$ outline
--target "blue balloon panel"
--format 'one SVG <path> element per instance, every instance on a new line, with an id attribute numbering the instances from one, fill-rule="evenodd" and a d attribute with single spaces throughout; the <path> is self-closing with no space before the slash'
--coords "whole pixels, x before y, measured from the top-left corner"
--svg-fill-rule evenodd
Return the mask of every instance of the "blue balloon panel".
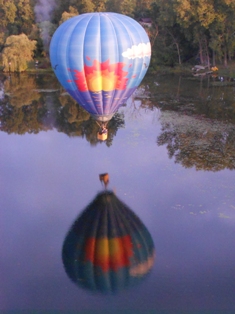
<path id="1" fill-rule="evenodd" d="M 102 13 L 100 12 L 83 14 L 72 18 L 61 24 L 54 34 L 50 46 L 50 57 L 52 66 L 59 81 L 66 90 L 81 106 L 98 120 L 109 119 L 118 109 L 121 105 L 125 103 L 138 86 L 146 74 L 150 62 L 151 48 L 148 36 L 146 32 L 140 24 L 131 18 L 117 13 Z"/>

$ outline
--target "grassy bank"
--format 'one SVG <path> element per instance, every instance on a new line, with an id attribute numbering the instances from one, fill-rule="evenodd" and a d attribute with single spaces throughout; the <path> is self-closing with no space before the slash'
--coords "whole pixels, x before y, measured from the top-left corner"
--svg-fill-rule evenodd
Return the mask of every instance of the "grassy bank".
<path id="1" fill-rule="evenodd" d="M 187 75 L 191 75 L 193 66 L 192 64 L 182 64 L 184 65 L 179 65 L 174 67 L 170 67 L 155 65 L 156 66 L 151 65 L 148 71 L 149 74 L 156 75 L 176 74 Z M 222 64 L 217 64 L 218 71 L 214 72 L 215 73 L 219 76 L 234 78 L 235 80 L 235 63 L 231 63 L 226 67 Z"/>
<path id="2" fill-rule="evenodd" d="M 151 64 L 148 70 L 148 74 L 153 75 L 163 75 L 172 74 L 191 75 L 192 73 L 192 69 L 193 65 L 191 64 L 186 64 L 178 65 L 173 67 L 157 65 L 156 65 L 152 63 Z M 35 60 L 30 62 L 29 62 L 27 71 L 25 72 L 36 73 L 53 72 L 49 58 L 44 58 L 40 59 L 37 59 L 38 63 L 36 64 Z M 216 65 L 218 69 L 219 70 L 215 73 L 219 76 L 234 78 L 235 80 L 235 63 L 229 63 L 227 67 L 226 67 L 222 64 L 220 64 Z M 0 67 L 0 71 L 3 71 L 2 67 L 1 69 Z"/>
<path id="3" fill-rule="evenodd" d="M 220 65 L 216 66 L 218 67 L 218 75 L 221 76 L 235 78 L 235 63 L 230 63 L 226 68 L 224 65 Z"/>

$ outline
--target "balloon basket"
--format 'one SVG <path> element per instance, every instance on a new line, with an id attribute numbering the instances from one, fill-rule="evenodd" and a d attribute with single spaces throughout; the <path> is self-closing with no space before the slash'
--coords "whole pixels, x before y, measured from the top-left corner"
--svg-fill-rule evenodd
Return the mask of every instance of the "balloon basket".
<path id="1" fill-rule="evenodd" d="M 98 131 L 97 135 L 97 139 L 103 141 L 107 140 L 108 134 L 108 132 L 100 134 Z"/>

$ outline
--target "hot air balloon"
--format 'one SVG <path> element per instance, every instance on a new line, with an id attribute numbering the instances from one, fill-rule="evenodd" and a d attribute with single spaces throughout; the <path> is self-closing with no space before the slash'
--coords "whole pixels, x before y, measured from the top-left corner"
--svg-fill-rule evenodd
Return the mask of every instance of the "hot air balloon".
<path id="1" fill-rule="evenodd" d="M 78 285 L 87 289 L 104 293 L 113 293 L 136 284 L 145 278 L 152 268 L 154 260 L 154 246 L 152 238 L 146 227 L 130 208 L 118 199 L 112 191 L 106 190 L 97 194 L 95 198 L 86 208 L 74 223 L 65 238 L 62 250 L 62 257 L 65 270 L 70 279 Z"/>
<path id="2" fill-rule="evenodd" d="M 53 35 L 50 46 L 50 58 L 52 66 L 57 77 L 61 84 L 70 95 L 104 127 L 121 105 L 125 103 L 138 86 L 144 77 L 148 68 L 150 62 L 151 50 L 150 42 L 147 33 L 140 24 L 131 18 L 117 13 L 98 12 L 96 13 L 88 13 L 73 17 L 61 24 Z M 100 134 L 105 134 L 106 130 L 101 128 Z"/>

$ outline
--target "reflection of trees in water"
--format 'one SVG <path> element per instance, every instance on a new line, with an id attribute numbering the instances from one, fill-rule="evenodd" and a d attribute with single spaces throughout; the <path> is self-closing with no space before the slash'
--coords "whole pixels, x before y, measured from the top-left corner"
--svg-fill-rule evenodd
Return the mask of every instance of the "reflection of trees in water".
<path id="1" fill-rule="evenodd" d="M 12 74 L 4 83 L 5 89 L 5 93 L 9 94 L 11 106 L 18 107 L 26 106 L 31 104 L 35 101 L 37 101 L 40 99 L 40 95 L 36 90 L 37 87 L 36 80 L 35 76 L 13 75 Z"/>
<path id="2" fill-rule="evenodd" d="M 8 101 L 5 100 L 0 103 L 0 130 L 5 132 L 9 134 L 14 133 L 18 134 L 31 133 L 35 134 L 43 130 L 48 129 L 44 127 L 40 121 L 40 117 L 46 113 L 46 109 L 40 101 L 33 101 L 32 105 L 18 107 L 10 105 Z"/>
<path id="3" fill-rule="evenodd" d="M 12 74 L 7 77 L 5 76 L 0 79 L 3 85 L 4 93 L 0 103 L 0 130 L 9 133 L 15 133 L 19 134 L 30 133 L 37 133 L 43 130 L 49 129 L 41 123 L 42 118 L 47 112 L 44 98 L 37 90 L 39 82 L 42 85 L 53 88 L 58 88 L 58 82 L 57 84 L 51 74 L 44 74 L 43 77 L 36 75 Z"/>
<path id="4" fill-rule="evenodd" d="M 162 77 L 148 79 L 148 76 L 134 94 L 130 103 L 125 109 L 125 114 L 133 119 L 138 119 L 147 111 L 153 111 L 153 119 L 159 119 L 159 110 L 162 114 L 163 134 L 159 136 L 158 144 L 167 144 L 169 149 L 169 155 L 175 157 L 177 162 L 185 162 L 189 167 L 194 165 L 199 169 L 215 169 L 220 167 L 233 168 L 233 156 L 227 160 L 227 165 L 222 165 L 222 161 L 218 159 L 234 151 L 232 140 L 233 136 L 233 128 L 228 125 L 226 131 L 217 131 L 208 127 L 210 131 L 203 130 L 206 124 L 210 125 L 209 120 L 213 121 L 213 125 L 218 126 L 218 130 L 225 129 L 225 123 L 235 123 L 235 105 L 233 89 L 235 82 L 230 82 L 232 86 L 207 78 L 206 81 L 191 80 L 178 77 Z M 0 130 L 9 133 L 23 134 L 28 133 L 37 133 L 41 131 L 56 128 L 59 132 L 63 132 L 69 136 L 76 136 L 83 137 L 93 145 L 98 144 L 97 133 L 99 128 L 95 121 L 67 94 L 61 94 L 62 90 L 58 82 L 52 74 L 44 75 L 13 75 L 8 78 L 2 78 L 0 109 Z M 105 143 L 110 147 L 119 127 L 124 127 L 124 114 L 117 113 L 108 124 L 108 138 Z M 182 115 L 182 124 L 191 121 L 204 124 L 193 130 L 188 127 L 184 134 L 183 127 L 176 123 L 167 122 L 167 117 L 171 119 L 170 110 L 179 122 L 180 113 Z M 207 158 L 205 151 L 204 167 L 198 163 L 203 154 L 201 150 L 200 156 L 189 155 L 189 148 L 194 152 L 196 144 L 202 150 L 206 147 L 207 153 L 215 159 L 206 162 Z M 181 154 L 176 148 L 176 144 L 183 150 Z M 193 141 L 197 141 L 193 147 Z M 215 166 L 217 159 L 219 164 Z"/>
<path id="5" fill-rule="evenodd" d="M 147 77 L 141 87 L 142 89 L 146 90 L 146 86 L 148 86 L 147 95 L 150 101 L 156 106 L 162 110 L 171 110 L 190 115 L 196 115 L 203 116 L 210 119 L 214 119 L 227 122 L 235 123 L 235 105 L 234 94 L 235 82 L 228 79 L 222 82 L 217 78 L 212 78 L 208 76 L 204 78 L 183 77 L 175 75 L 175 76 L 164 75 L 157 77 Z"/>
<path id="6" fill-rule="evenodd" d="M 153 102 L 151 98 L 151 94 L 149 91 L 149 87 L 147 84 L 146 86 L 142 84 L 134 93 L 131 97 L 128 103 L 128 105 L 125 109 L 125 117 L 129 118 L 132 120 L 138 120 L 142 117 L 150 112 L 151 112 L 153 121 L 157 119 L 158 119 L 159 110 L 155 102 Z"/>
<path id="7" fill-rule="evenodd" d="M 59 132 L 62 132 L 70 136 L 78 136 L 85 137 L 87 141 L 91 143 L 91 145 L 95 145 L 101 141 L 97 139 L 97 133 L 100 127 L 96 122 L 82 107 L 78 106 L 74 100 L 70 96 L 64 95 L 66 96 L 60 97 L 60 101 L 62 105 L 62 108 L 55 123 L 55 126 Z M 108 123 L 108 137 L 105 143 L 107 146 L 111 146 L 113 139 L 116 134 L 118 129 L 124 126 L 124 115 L 120 113 L 116 113 L 113 117 Z"/>
<path id="8" fill-rule="evenodd" d="M 162 133 L 158 136 L 157 141 L 158 145 L 167 145 L 168 153 L 170 158 L 174 157 L 176 163 L 180 163 L 187 168 L 194 167 L 198 170 L 203 170 L 218 171 L 226 168 L 231 169 L 235 169 L 235 129 L 233 124 L 225 123 L 217 121 L 212 121 L 208 119 L 182 115 L 175 112 L 163 111 L 160 120 L 162 127 Z"/>
<path id="9" fill-rule="evenodd" d="M 226 168 L 231 169 L 235 169 L 235 105 L 233 89 L 235 86 L 235 81 L 220 82 L 207 76 L 206 80 L 190 78 L 185 79 L 178 76 L 155 77 L 151 82 L 148 77 L 140 87 L 142 93 L 136 95 L 136 99 L 138 99 L 140 104 L 139 108 L 132 107 L 136 110 L 142 109 L 148 107 L 151 111 L 153 106 L 160 109 L 161 114 L 159 119 L 162 125 L 162 131 L 157 140 L 158 145 L 167 145 L 169 157 L 175 159 L 176 163 L 180 163 L 185 167 L 196 167 L 197 170 L 202 170 L 218 171 Z"/>
<path id="10" fill-rule="evenodd" d="M 23 134 L 26 133 L 37 133 L 43 130 L 49 130 L 56 128 L 59 132 L 63 132 L 69 136 L 78 136 L 83 137 L 93 145 L 95 145 L 100 142 L 97 138 L 97 134 L 99 127 L 94 119 L 74 101 L 70 96 L 66 95 L 61 96 L 60 91 L 53 91 L 55 88 L 53 80 L 50 84 L 50 78 L 45 77 L 46 82 L 41 82 L 40 85 L 47 89 L 41 89 L 40 93 L 37 88 L 37 78 L 33 77 L 20 77 L 14 76 L 13 79 L 7 79 L 4 83 L 4 89 L 5 95 L 0 103 L 0 130 L 9 133 Z M 108 124 L 108 138 L 105 142 L 107 146 L 111 146 L 113 139 L 119 128 L 124 126 L 124 115 L 117 113 Z M 47 88 L 50 86 L 51 90 Z"/>

